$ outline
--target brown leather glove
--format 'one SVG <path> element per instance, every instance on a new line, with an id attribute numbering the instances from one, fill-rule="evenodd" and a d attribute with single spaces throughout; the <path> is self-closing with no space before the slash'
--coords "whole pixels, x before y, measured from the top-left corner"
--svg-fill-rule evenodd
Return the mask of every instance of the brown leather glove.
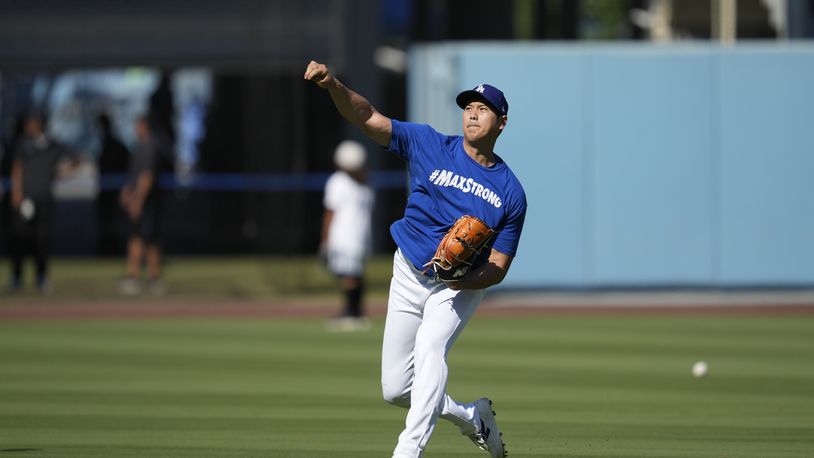
<path id="1" fill-rule="evenodd" d="M 439 279 L 448 282 L 459 281 L 468 271 L 476 257 L 489 240 L 496 232 L 490 228 L 484 221 L 474 216 L 464 215 L 456 221 L 440 242 L 433 258 L 425 266 L 425 271 L 432 267 Z"/>

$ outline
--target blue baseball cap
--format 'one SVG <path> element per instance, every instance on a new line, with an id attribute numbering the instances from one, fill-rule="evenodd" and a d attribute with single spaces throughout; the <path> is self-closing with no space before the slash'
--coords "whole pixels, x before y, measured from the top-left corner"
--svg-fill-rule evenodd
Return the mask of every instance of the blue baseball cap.
<path id="1" fill-rule="evenodd" d="M 505 98 L 503 92 L 491 85 L 487 84 L 481 84 L 470 90 L 466 90 L 462 92 L 456 97 L 456 101 L 459 107 L 463 108 L 474 99 L 478 99 L 482 101 L 500 115 L 504 116 L 508 114 L 508 103 Z"/>

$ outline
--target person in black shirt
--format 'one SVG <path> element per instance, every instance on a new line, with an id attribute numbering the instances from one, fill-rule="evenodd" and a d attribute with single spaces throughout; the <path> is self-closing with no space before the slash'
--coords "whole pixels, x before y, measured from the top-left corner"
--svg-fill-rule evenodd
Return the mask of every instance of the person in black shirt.
<path id="1" fill-rule="evenodd" d="M 127 248 L 126 278 L 121 282 L 121 292 L 126 295 L 140 294 L 142 288 L 139 281 L 141 270 L 142 260 L 146 260 L 148 277 L 148 289 L 154 294 L 163 294 L 163 286 L 161 276 L 160 220 L 161 215 L 160 194 L 157 169 L 162 151 L 160 136 L 155 135 L 147 119 L 141 118 L 136 121 L 136 132 L 137 142 L 130 160 L 129 169 L 125 184 L 121 191 L 120 201 L 129 220 L 130 232 Z"/>
<path id="2" fill-rule="evenodd" d="M 66 148 L 49 137 L 45 131 L 45 118 L 37 113 L 27 117 L 24 124 L 24 136 L 16 147 L 11 174 L 12 238 L 11 250 L 12 266 L 11 280 L 9 288 L 12 292 L 19 290 L 22 284 L 23 260 L 26 254 L 33 254 L 36 266 L 36 279 L 39 290 L 44 293 L 49 293 L 51 289 L 48 277 L 48 265 L 54 200 L 52 192 L 52 186 L 58 174 L 58 166 L 63 158 L 70 157 L 68 169 L 72 171 L 78 167 L 79 161 Z"/>

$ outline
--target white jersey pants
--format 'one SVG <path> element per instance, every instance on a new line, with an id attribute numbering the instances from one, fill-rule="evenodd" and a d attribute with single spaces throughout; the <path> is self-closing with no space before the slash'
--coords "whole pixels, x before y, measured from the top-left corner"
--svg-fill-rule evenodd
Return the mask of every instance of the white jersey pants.
<path id="1" fill-rule="evenodd" d="M 429 440 L 439 416 L 454 423 L 466 434 L 476 431 L 474 404 L 459 404 L 446 393 L 448 373 L 446 358 L 455 341 L 480 304 L 485 290 L 451 290 L 442 282 L 423 275 L 397 250 L 395 255 L 382 348 L 382 390 L 384 399 L 393 404 L 409 408 L 404 429 L 400 435 L 393 457 L 419 458 Z"/>

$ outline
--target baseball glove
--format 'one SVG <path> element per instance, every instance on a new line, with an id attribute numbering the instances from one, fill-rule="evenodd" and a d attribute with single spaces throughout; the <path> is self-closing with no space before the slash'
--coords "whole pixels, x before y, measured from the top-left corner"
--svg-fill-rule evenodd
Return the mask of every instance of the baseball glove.
<path id="1" fill-rule="evenodd" d="M 469 215 L 464 215 L 456 221 L 440 242 L 433 258 L 424 266 L 426 270 L 433 268 L 437 277 L 446 282 L 460 281 L 468 271 L 477 256 L 489 240 L 495 233 L 483 220 Z"/>

